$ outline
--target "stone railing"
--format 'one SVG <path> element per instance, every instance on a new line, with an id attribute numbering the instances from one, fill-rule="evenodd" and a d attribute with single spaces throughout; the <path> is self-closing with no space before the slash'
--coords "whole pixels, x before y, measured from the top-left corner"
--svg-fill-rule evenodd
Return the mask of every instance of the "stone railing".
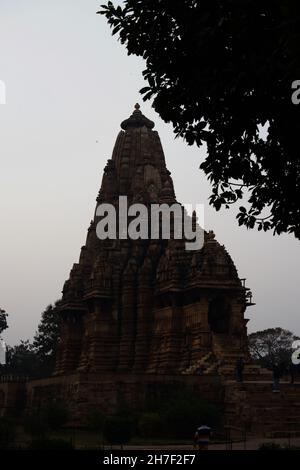
<path id="1" fill-rule="evenodd" d="M 7 375 L 0 375 L 0 383 L 18 383 L 27 382 L 29 379 L 29 377 L 25 376 L 19 376 L 11 374 Z"/>

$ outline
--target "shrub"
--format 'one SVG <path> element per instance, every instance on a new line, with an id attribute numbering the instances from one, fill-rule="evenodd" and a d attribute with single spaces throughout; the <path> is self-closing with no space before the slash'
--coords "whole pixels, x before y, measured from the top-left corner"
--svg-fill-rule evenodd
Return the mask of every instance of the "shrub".
<path id="1" fill-rule="evenodd" d="M 108 418 L 107 418 L 105 423 L 104 430 L 104 436 L 107 442 L 111 444 L 118 444 L 122 445 L 129 442 L 133 435 L 133 426 L 132 421 L 130 418 L 123 416 L 113 416 Z"/>
<path id="2" fill-rule="evenodd" d="M 25 432 L 29 434 L 31 437 L 35 437 L 44 438 L 45 435 L 47 431 L 47 426 L 45 421 L 42 416 L 37 413 L 33 413 L 27 415 L 24 420 L 24 428 Z"/>
<path id="3" fill-rule="evenodd" d="M 14 442 L 15 438 L 15 427 L 13 423 L 9 420 L 5 418 L 0 418 L 0 449 L 5 449 L 9 448 L 12 443 Z"/>
<path id="4" fill-rule="evenodd" d="M 87 424 L 90 429 L 97 432 L 102 433 L 104 428 L 105 422 L 105 415 L 98 409 L 91 409 L 87 415 Z"/>
<path id="5" fill-rule="evenodd" d="M 162 427 L 162 420 L 159 414 L 160 413 L 145 413 L 141 415 L 141 416 L 138 423 L 138 430 L 140 435 L 147 438 L 150 437 L 158 437 L 161 435 Z"/>
<path id="6" fill-rule="evenodd" d="M 68 419 L 68 415 L 69 415 L 67 408 L 61 403 L 51 403 L 45 410 L 43 414 L 44 416 L 45 421 L 48 427 L 52 430 L 56 430 L 60 428 L 64 425 L 65 425 Z"/>
<path id="7" fill-rule="evenodd" d="M 176 395 L 165 405 L 165 409 L 162 411 L 167 434 L 174 437 L 187 438 L 193 436 L 196 428 L 201 424 L 205 424 L 215 429 L 219 425 L 220 419 L 220 414 L 217 408 L 213 405 L 202 399 L 199 394 L 188 390 L 184 390 Z"/>

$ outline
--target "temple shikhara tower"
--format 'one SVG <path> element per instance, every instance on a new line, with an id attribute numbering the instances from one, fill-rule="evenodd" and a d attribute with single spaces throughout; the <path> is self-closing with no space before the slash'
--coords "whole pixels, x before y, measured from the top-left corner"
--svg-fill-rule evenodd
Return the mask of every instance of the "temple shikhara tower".
<path id="1" fill-rule="evenodd" d="M 96 229 L 99 218 L 95 215 L 88 230 L 86 244 L 82 247 L 79 262 L 73 265 L 70 275 L 63 288 L 63 296 L 58 308 L 62 319 L 62 334 L 54 374 L 58 376 L 74 373 L 178 374 L 183 375 L 198 372 L 209 374 L 225 368 L 241 356 L 247 359 L 246 326 L 247 321 L 244 317 L 246 306 L 246 289 L 239 278 L 233 262 L 225 248 L 218 243 L 213 232 L 205 233 L 205 242 L 202 249 L 188 252 L 185 248 L 185 240 L 170 239 L 136 240 L 127 239 L 101 240 L 97 237 Z M 96 205 L 110 202 L 118 212 L 119 196 L 127 196 L 128 204 L 142 203 L 149 207 L 153 203 L 171 205 L 177 203 L 171 175 L 166 166 L 164 154 L 158 133 L 154 129 L 154 123 L 144 116 L 136 104 L 133 114 L 122 123 L 111 158 L 106 165 Z"/>
<path id="2" fill-rule="evenodd" d="M 70 426 L 84 425 L 89 411 L 97 408 L 108 414 L 115 413 L 124 405 L 142 412 L 150 398 L 167 398 L 171 390 L 189 387 L 221 408 L 225 423 L 247 426 L 258 431 L 267 432 L 276 428 L 280 416 L 280 430 L 295 428 L 294 402 L 299 399 L 299 389 L 289 384 L 282 385 L 282 393 L 272 394 L 271 373 L 252 363 L 248 352 L 246 307 L 252 304 L 250 291 L 239 277 L 235 266 L 225 247 L 220 244 L 212 231 L 205 231 L 203 247 L 195 250 L 186 250 L 186 239 L 155 237 L 149 239 L 124 237 L 122 227 L 116 222 L 116 238 L 99 239 L 97 228 L 103 219 L 97 209 L 107 203 L 120 215 L 120 199 L 127 197 L 128 207 L 135 203 L 151 208 L 155 204 L 164 204 L 169 208 L 177 202 L 171 175 L 166 166 L 164 154 L 158 133 L 154 129 L 154 123 L 145 117 L 137 104 L 132 115 L 122 122 L 111 157 L 105 167 L 94 216 L 88 229 L 86 242 L 63 287 L 62 299 L 55 305 L 61 321 L 61 330 L 54 371 L 51 377 L 24 381 L 2 378 L 0 385 L 0 415 L 13 413 L 23 394 L 24 412 L 41 409 L 51 401 L 60 401 L 70 409 Z M 241 357 L 245 363 L 243 384 L 236 382 L 235 365 Z M 193 228 L 197 227 L 197 219 L 192 216 Z M 174 227 L 176 216 L 171 221 Z M 152 216 L 147 216 L 149 224 Z"/>

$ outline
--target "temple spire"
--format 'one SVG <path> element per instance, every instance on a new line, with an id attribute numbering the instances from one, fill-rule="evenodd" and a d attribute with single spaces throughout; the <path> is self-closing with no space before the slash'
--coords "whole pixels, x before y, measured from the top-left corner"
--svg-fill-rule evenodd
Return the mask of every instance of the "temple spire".
<path id="1" fill-rule="evenodd" d="M 132 114 L 129 118 L 125 120 L 121 123 L 121 127 L 123 130 L 127 130 L 131 128 L 137 128 L 144 127 L 144 126 L 150 129 L 153 129 L 155 125 L 153 121 L 149 120 L 148 118 L 143 115 L 140 109 L 140 106 L 137 102 L 134 107 L 134 110 Z"/>

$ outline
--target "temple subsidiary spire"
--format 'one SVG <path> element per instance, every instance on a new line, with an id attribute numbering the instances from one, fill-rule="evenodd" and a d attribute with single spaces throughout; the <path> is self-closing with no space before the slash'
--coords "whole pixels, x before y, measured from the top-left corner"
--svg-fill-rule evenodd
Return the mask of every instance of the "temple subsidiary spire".
<path id="1" fill-rule="evenodd" d="M 123 130 L 127 130 L 131 128 L 137 128 L 144 127 L 144 126 L 150 129 L 154 129 L 154 122 L 145 117 L 140 110 L 140 106 L 137 102 L 134 107 L 134 110 L 132 114 L 129 118 L 125 120 L 121 123 L 121 127 Z"/>

